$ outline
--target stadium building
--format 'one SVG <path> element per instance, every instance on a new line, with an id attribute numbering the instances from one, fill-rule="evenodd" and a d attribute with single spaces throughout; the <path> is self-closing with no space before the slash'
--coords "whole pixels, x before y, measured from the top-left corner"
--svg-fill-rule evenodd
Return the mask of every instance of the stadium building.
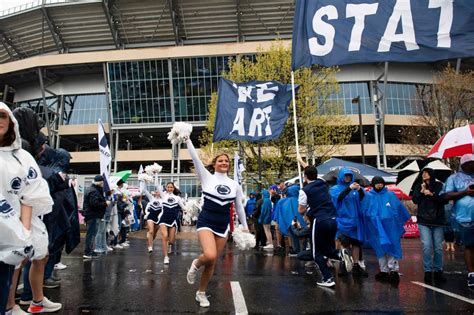
<path id="1" fill-rule="evenodd" d="M 196 144 L 206 120 L 208 103 L 212 92 L 216 91 L 219 74 L 226 69 L 230 58 L 254 55 L 259 47 L 268 48 L 276 37 L 290 44 L 293 24 L 294 1 L 286 0 L 73 0 L 38 0 L 31 3 L 0 12 L 0 89 L 2 100 L 13 106 L 27 106 L 38 112 L 49 127 L 47 131 L 51 145 L 69 150 L 72 156 L 72 169 L 79 174 L 95 174 L 99 170 L 97 138 L 97 121 L 101 117 L 110 136 L 110 144 L 113 154 L 113 170 L 138 169 L 139 165 L 156 161 L 163 165 L 168 177 L 179 178 L 181 190 L 197 196 L 195 177 L 189 174 L 190 158 L 185 148 L 172 148 L 165 136 L 174 121 L 185 121 L 194 124 L 193 138 Z M 410 124 L 410 118 L 418 112 L 414 104 L 416 85 L 431 83 L 433 72 L 442 68 L 446 62 L 408 64 L 397 63 L 383 64 L 362 64 L 342 66 L 337 76 L 340 83 L 340 92 L 332 98 L 341 102 L 345 112 L 355 125 L 359 125 L 358 104 L 352 100 L 359 96 L 367 161 L 371 164 L 393 167 L 411 152 L 400 141 L 401 127 Z M 357 131 L 340 157 L 357 161 L 361 160 L 361 139 Z M 381 108 L 384 115 L 384 129 L 382 133 L 375 131 L 379 116 L 377 108 Z M 458 67 L 472 67 L 473 59 L 458 61 Z"/>

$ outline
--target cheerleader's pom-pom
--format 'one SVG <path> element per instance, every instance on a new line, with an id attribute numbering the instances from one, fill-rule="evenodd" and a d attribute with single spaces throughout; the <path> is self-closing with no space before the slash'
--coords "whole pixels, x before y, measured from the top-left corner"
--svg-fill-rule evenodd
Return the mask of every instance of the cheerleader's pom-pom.
<path id="1" fill-rule="evenodd" d="M 254 248 L 256 244 L 256 240 L 254 235 L 248 232 L 244 232 L 242 228 L 243 227 L 236 227 L 232 235 L 235 243 L 237 247 L 241 250 L 248 250 Z"/>
<path id="2" fill-rule="evenodd" d="M 161 172 L 162 170 L 162 166 L 155 162 L 151 165 L 146 166 L 145 168 L 145 172 L 149 175 L 157 174 Z"/>
<path id="3" fill-rule="evenodd" d="M 197 220 L 200 212 L 201 210 L 201 200 L 199 199 L 194 199 L 196 200 L 191 200 L 186 203 L 185 208 L 183 212 L 183 219 L 187 224 L 191 224 L 192 222 Z"/>
<path id="4" fill-rule="evenodd" d="M 176 144 L 187 141 L 189 138 L 192 131 L 192 125 L 184 122 L 175 122 L 171 130 L 168 134 L 168 139 L 172 144 Z"/>
<path id="5" fill-rule="evenodd" d="M 154 180 L 153 176 L 151 176 L 146 173 L 141 173 L 143 174 L 138 174 L 138 180 L 142 182 L 151 183 L 154 181 Z"/>

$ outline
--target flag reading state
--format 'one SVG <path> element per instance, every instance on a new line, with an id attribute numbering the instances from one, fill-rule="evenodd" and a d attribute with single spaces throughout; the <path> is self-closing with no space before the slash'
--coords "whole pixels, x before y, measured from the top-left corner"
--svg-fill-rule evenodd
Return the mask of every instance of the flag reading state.
<path id="1" fill-rule="evenodd" d="M 291 85 L 282 84 L 276 81 L 252 81 L 245 83 L 237 83 L 221 78 L 219 82 L 218 102 L 217 106 L 214 133 L 213 142 L 227 139 L 240 140 L 255 142 L 268 141 L 279 137 L 288 117 L 288 105 L 292 98 L 291 89 Z"/>
<path id="2" fill-rule="evenodd" d="M 297 0 L 294 19 L 292 42 L 292 66 L 294 70 L 302 66 L 309 66 L 313 64 L 328 66 L 359 63 L 393 61 L 406 62 L 423 62 L 474 56 L 474 0 L 468 0 Z"/>
<path id="3" fill-rule="evenodd" d="M 111 162 L 112 158 L 105 131 L 104 127 L 101 120 L 99 118 L 98 123 L 98 140 L 100 160 L 100 173 L 104 179 L 104 191 L 108 191 L 110 187 L 108 167 Z"/>

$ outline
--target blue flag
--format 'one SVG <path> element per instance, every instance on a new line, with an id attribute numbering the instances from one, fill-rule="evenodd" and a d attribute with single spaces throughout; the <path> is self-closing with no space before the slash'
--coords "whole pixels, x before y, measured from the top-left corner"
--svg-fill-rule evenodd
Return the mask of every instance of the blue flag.
<path id="1" fill-rule="evenodd" d="M 358 63 L 393 61 L 404 62 L 425 62 L 474 56 L 474 2 L 470 0 L 385 0 L 381 1 L 369 0 L 297 0 L 294 19 L 292 49 L 292 66 L 294 70 L 302 66 L 310 66 L 314 64 L 329 66 Z"/>
<path id="2" fill-rule="evenodd" d="M 219 82 L 218 102 L 217 106 L 213 142 L 229 139 L 238 140 L 244 140 L 254 142 L 268 141 L 279 137 L 288 117 L 288 105 L 292 98 L 291 85 L 282 84 L 276 81 L 252 81 L 245 83 L 237 83 L 221 78 Z"/>

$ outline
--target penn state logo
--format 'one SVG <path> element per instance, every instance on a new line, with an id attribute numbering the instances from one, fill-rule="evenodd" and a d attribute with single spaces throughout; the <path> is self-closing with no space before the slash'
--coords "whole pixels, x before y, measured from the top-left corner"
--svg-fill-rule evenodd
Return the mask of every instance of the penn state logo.
<path id="1" fill-rule="evenodd" d="M 28 173 L 27 177 L 29 178 L 27 179 L 36 179 L 38 176 L 38 174 L 36 170 L 32 167 L 30 167 Z"/>
<path id="2" fill-rule="evenodd" d="M 172 203 L 175 202 L 174 198 L 170 198 L 172 197 L 168 198 L 167 202 L 168 200 L 168 203 Z"/>
<path id="3" fill-rule="evenodd" d="M 224 185 L 217 185 L 215 188 L 218 193 L 222 195 L 226 195 L 230 194 L 231 190 L 228 186 Z"/>
<path id="4" fill-rule="evenodd" d="M 6 214 L 12 211 L 13 211 L 13 209 L 9 203 L 5 200 L 1 200 L 0 203 L 0 213 Z"/>
<path id="5" fill-rule="evenodd" d="M 24 251 L 25 255 L 29 256 L 31 252 L 31 255 L 35 254 L 34 253 L 33 246 L 31 245 L 26 247 L 25 246 Z"/>
<path id="6" fill-rule="evenodd" d="M 159 202 L 155 201 L 153 202 L 153 206 L 157 207 L 161 204 Z"/>
<path id="7" fill-rule="evenodd" d="M 22 182 L 21 178 L 17 177 L 16 177 L 11 180 L 10 185 L 13 190 L 19 190 L 21 188 Z"/>

